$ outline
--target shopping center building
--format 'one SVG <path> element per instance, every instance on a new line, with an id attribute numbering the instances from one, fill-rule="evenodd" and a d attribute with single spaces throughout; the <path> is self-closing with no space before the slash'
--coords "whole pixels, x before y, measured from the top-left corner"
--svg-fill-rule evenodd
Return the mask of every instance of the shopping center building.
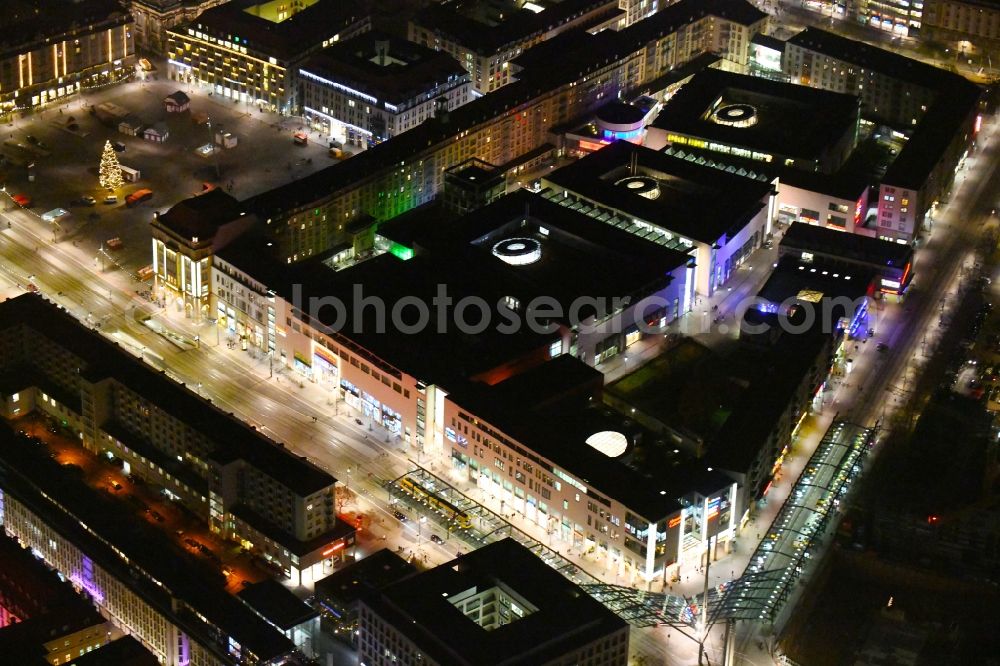
<path id="1" fill-rule="evenodd" d="M 859 99 L 853 95 L 841 94 L 708 68 L 695 75 L 666 103 L 649 130 L 646 145 L 657 150 L 666 146 L 699 148 L 767 163 L 775 162 L 804 171 L 834 172 L 844 163 L 857 143 L 860 117 Z"/>
<path id="2" fill-rule="evenodd" d="M 728 282 L 736 270 L 766 238 L 774 215 L 774 194 L 771 184 L 729 173 L 706 169 L 694 163 L 674 159 L 660 152 L 624 141 L 620 141 L 541 177 L 541 193 L 543 197 L 656 244 L 690 254 L 694 261 L 694 287 L 697 294 L 709 296 Z"/>

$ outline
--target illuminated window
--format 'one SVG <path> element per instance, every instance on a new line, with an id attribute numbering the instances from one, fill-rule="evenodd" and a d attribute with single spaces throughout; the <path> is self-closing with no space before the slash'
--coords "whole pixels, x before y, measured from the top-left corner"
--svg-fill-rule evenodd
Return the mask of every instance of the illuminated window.
<path id="1" fill-rule="evenodd" d="M 14 393 L 12 396 L 12 402 L 19 402 L 19 393 Z"/>

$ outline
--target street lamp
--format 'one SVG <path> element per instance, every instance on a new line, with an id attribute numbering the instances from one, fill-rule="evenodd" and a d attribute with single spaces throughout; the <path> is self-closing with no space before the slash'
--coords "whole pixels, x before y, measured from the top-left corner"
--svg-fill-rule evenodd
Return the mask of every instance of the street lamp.
<path id="1" fill-rule="evenodd" d="M 216 176 L 217 180 L 221 180 L 220 167 L 214 139 L 212 132 L 212 126 L 210 117 L 207 117 L 206 123 L 208 131 L 209 145 L 215 158 Z"/>

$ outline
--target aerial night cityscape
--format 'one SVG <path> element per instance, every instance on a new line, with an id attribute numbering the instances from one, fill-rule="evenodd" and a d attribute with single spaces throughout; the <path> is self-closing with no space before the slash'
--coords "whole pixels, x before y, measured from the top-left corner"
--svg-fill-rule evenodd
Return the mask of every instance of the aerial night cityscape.
<path id="1" fill-rule="evenodd" d="M 1000 67 L 1000 0 L 2 0 L 0 37 L 0 666 L 1000 666 L 1000 308 Z"/>

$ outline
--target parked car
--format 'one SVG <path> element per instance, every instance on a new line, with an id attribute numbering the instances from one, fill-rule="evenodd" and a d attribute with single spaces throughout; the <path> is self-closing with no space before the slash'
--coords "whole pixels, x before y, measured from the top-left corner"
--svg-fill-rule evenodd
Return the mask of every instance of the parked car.
<path id="1" fill-rule="evenodd" d="M 15 194 L 12 198 L 15 204 L 24 208 L 30 207 L 32 204 L 32 199 L 29 195 L 21 194 Z"/>
<path id="2" fill-rule="evenodd" d="M 112 143 L 112 145 L 115 152 L 126 152 L 126 146 L 123 142 L 117 141 Z"/>
<path id="3" fill-rule="evenodd" d="M 40 141 L 35 136 L 31 135 L 27 135 L 26 138 L 27 142 L 33 145 L 39 145 Z"/>
<path id="4" fill-rule="evenodd" d="M 118 198 L 116 194 L 111 194 L 104 197 L 103 204 L 118 204 Z"/>
<path id="5" fill-rule="evenodd" d="M 406 515 L 399 511 L 397 509 L 394 513 L 395 518 L 401 522 L 406 522 L 408 519 Z"/>
<path id="6" fill-rule="evenodd" d="M 437 544 L 441 544 L 444 542 L 443 541 L 440 536 L 437 535 L 437 534 L 433 534 L 429 537 L 431 541 Z"/>
<path id="7" fill-rule="evenodd" d="M 881 342 L 876 345 L 876 347 L 877 351 L 882 352 L 884 352 L 888 350 L 888 346 L 885 342 Z"/>
<path id="8" fill-rule="evenodd" d="M 85 195 L 76 200 L 76 205 L 91 206 L 96 205 L 96 200 L 93 196 Z"/>
<path id="9" fill-rule="evenodd" d="M 152 190 L 146 189 L 140 189 L 133 192 L 126 197 L 125 201 L 126 207 L 133 207 L 152 198 L 153 194 Z"/>

